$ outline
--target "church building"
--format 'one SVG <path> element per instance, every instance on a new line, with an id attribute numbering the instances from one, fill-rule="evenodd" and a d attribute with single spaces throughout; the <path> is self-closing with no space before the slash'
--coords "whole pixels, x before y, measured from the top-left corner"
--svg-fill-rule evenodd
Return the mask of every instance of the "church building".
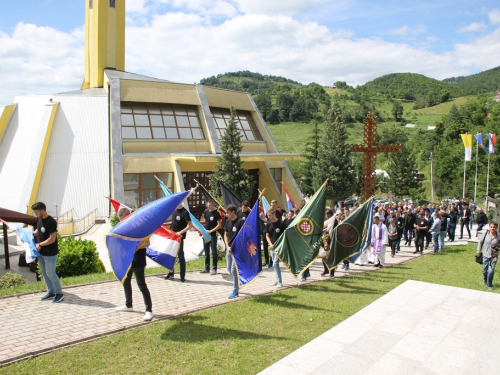
<path id="1" fill-rule="evenodd" d="M 242 139 L 243 150 L 240 157 L 261 190 L 265 187 L 267 200 L 275 199 L 286 208 L 286 198 L 280 184 L 282 180 L 295 202 L 300 202 L 301 193 L 285 161 L 298 159 L 299 154 L 281 154 L 250 94 L 153 78 L 125 71 L 125 0 L 86 0 L 85 30 L 85 71 L 82 87 L 73 91 L 50 95 L 29 95 L 16 97 L 11 105 L 0 106 L 0 207 L 31 214 L 30 206 L 36 201 L 44 201 L 50 213 L 55 216 L 71 211 L 75 217 L 83 217 L 94 211 L 100 217 L 109 217 L 111 206 L 103 196 L 109 196 L 130 206 L 139 207 L 162 196 L 162 191 L 154 176 L 164 181 L 174 193 L 196 186 L 195 179 L 209 189 L 208 178 L 220 154 L 221 137 L 229 119 L 229 107 L 234 106 L 237 110 L 237 121 Z M 189 197 L 189 206 L 195 215 L 199 216 L 204 206 L 202 195 L 198 192 Z"/>

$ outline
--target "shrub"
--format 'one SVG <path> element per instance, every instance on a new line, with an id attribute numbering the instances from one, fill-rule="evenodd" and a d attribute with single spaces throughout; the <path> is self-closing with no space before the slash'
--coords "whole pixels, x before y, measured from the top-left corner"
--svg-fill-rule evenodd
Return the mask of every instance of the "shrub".
<path id="1" fill-rule="evenodd" d="M 56 268 L 57 274 L 61 277 L 78 276 L 93 273 L 100 273 L 105 272 L 103 264 L 98 255 L 95 242 L 88 240 L 82 240 L 81 237 L 77 238 L 73 237 L 67 237 L 63 239 L 59 237 L 58 239 L 59 247 L 59 255 L 57 261 Z"/>
<path id="2" fill-rule="evenodd" d="M 19 274 L 14 273 L 10 272 L 6 272 L 1 278 L 0 276 L 0 289 L 5 289 L 16 286 L 24 284 L 26 284 L 26 280 Z"/>
<path id="3" fill-rule="evenodd" d="M 119 221 L 120 221 L 117 214 L 115 213 L 111 216 L 110 221 L 110 223 L 113 228 Z"/>

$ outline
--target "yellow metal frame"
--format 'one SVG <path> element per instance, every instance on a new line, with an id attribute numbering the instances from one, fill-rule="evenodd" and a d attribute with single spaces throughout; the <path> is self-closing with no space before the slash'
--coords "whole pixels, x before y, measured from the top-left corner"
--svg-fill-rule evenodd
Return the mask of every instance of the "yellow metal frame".
<path id="1" fill-rule="evenodd" d="M 2 139 L 3 135 L 7 128 L 13 113 L 16 107 L 15 103 L 14 105 L 6 105 L 0 117 L 0 142 Z"/>

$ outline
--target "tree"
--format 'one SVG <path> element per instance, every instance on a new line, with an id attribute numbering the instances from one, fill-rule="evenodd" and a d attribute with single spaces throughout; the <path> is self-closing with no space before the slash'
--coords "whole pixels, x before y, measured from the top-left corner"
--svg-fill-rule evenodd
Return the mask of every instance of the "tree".
<path id="1" fill-rule="evenodd" d="M 323 136 L 319 145 L 318 156 L 313 168 L 313 184 L 314 190 L 317 190 L 324 182 L 328 177 L 327 196 L 331 199 L 336 201 L 344 199 L 353 194 L 356 186 L 356 174 L 354 168 L 351 164 L 351 150 L 350 146 L 346 144 L 348 137 L 346 128 L 341 119 L 342 117 L 340 105 L 336 94 L 332 102 L 324 127 Z"/>
<path id="2" fill-rule="evenodd" d="M 399 121 L 401 119 L 404 112 L 404 109 L 400 101 L 396 100 L 393 103 L 392 109 L 391 112 L 393 116 L 395 121 Z"/>
<path id="3" fill-rule="evenodd" d="M 400 197 L 409 196 L 411 192 L 418 193 L 422 187 L 422 182 L 415 179 L 414 171 L 416 171 L 417 167 L 415 159 L 408 148 L 404 144 L 400 151 L 396 153 L 391 153 L 388 166 L 387 172 L 390 178 L 387 182 L 388 188 L 395 196 Z"/>
<path id="4" fill-rule="evenodd" d="M 256 104 L 265 121 L 269 121 L 270 115 L 271 117 L 272 105 L 272 100 L 271 96 L 268 91 L 265 91 L 265 92 L 256 96 L 255 101 Z"/>
<path id="5" fill-rule="evenodd" d="M 276 105 L 279 111 L 279 116 L 281 121 L 288 121 L 290 113 L 290 111 L 294 103 L 294 100 L 292 96 L 288 93 L 284 93 L 280 92 L 277 96 L 276 101 Z"/>
<path id="6" fill-rule="evenodd" d="M 316 115 L 313 119 L 314 127 L 312 131 L 311 135 L 305 145 L 304 151 L 302 155 L 302 160 L 300 166 L 301 177 L 300 180 L 300 187 L 302 192 L 306 194 L 314 194 L 313 181 L 313 176 L 312 172 L 314 165 L 318 159 L 318 155 L 320 142 L 321 133 L 318 127 L 321 117 Z"/>
<path id="7" fill-rule="evenodd" d="M 218 180 L 222 181 L 228 188 L 241 198 L 245 200 L 251 198 L 254 186 L 254 182 L 249 175 L 247 169 L 241 167 L 242 163 L 239 155 L 243 148 L 241 142 L 241 136 L 236 124 L 236 109 L 232 106 L 230 109 L 231 116 L 223 135 L 221 139 L 221 155 L 218 159 L 213 171 L 214 173 L 209 176 L 209 182 L 214 196 L 221 196 Z"/>

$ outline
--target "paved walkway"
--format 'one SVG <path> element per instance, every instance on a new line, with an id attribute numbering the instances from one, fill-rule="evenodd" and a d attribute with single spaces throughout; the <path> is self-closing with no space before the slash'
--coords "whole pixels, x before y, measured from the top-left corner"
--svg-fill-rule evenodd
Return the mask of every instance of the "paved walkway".
<path id="1" fill-rule="evenodd" d="M 65 300 L 58 304 L 39 300 L 43 293 L 36 293 L 0 299 L 0 364 L 42 353 L 62 347 L 145 324 L 142 320 L 144 311 L 142 297 L 133 281 L 134 306 L 136 310 L 132 313 L 116 313 L 113 308 L 124 304 L 123 286 L 117 281 L 107 282 L 64 288 Z M 152 296 L 155 319 L 166 319 L 223 304 L 228 303 L 227 297 L 232 289 L 232 283 L 223 279 L 221 274 L 227 274 L 227 270 L 223 269 L 215 276 L 193 272 L 187 274 L 185 283 L 181 283 L 177 277 L 174 281 L 165 281 L 162 276 L 147 276 L 147 282 Z M 261 276 L 250 285 L 240 290 L 240 298 L 270 293 L 276 290 L 272 285 L 275 280 L 274 270 L 266 268 Z M 403 245 L 401 252 L 393 259 L 387 252 L 386 261 L 388 265 L 400 263 L 415 257 L 413 250 Z M 372 266 L 352 266 L 349 271 L 339 270 L 335 273 L 337 277 L 375 270 Z M 307 283 L 328 279 L 320 275 L 323 269 L 319 259 L 311 268 L 311 275 Z M 296 287 L 302 283 L 289 274 L 282 265 L 283 284 L 285 288 Z M 30 324 L 36 315 L 37 324 Z M 54 326 L 53 321 L 63 322 Z M 466 243 L 462 241 L 454 244 Z"/>
<path id="2" fill-rule="evenodd" d="M 497 354 L 500 349 L 500 324 L 496 317 L 500 308 L 500 295 L 491 293 L 409 280 L 404 283 L 352 316 L 263 371 L 260 375 L 291 375 L 368 374 L 372 375 L 403 374 L 428 375 L 435 374 L 448 375 L 499 374 L 500 358 Z"/>

